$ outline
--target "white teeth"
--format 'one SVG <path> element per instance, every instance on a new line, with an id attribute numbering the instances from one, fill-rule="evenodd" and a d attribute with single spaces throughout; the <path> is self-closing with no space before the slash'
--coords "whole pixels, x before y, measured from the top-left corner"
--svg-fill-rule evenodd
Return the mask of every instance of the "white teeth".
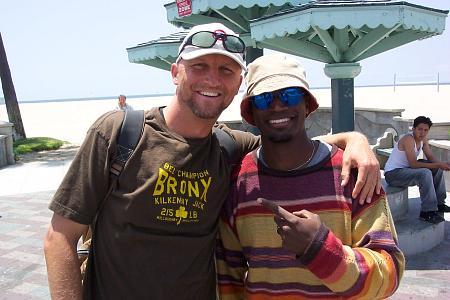
<path id="1" fill-rule="evenodd" d="M 273 124 L 277 124 L 285 122 L 287 122 L 291 119 L 287 118 L 282 118 L 284 119 L 270 120 L 269 119 L 269 123 Z"/>
<path id="2" fill-rule="evenodd" d="M 211 92 L 203 91 L 199 93 L 205 96 L 211 97 L 215 97 L 219 95 L 219 93 Z"/>

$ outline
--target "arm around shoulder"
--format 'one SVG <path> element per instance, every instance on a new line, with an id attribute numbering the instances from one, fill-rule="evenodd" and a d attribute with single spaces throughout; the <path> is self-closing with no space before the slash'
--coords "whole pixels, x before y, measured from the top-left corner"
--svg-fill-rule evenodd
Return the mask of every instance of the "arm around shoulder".
<path id="1" fill-rule="evenodd" d="M 315 139 L 318 139 L 330 144 L 334 144 L 338 146 L 338 147 L 342 149 L 346 149 L 347 145 L 352 142 L 356 142 L 368 145 L 368 141 L 366 137 L 361 133 L 354 131 L 350 131 L 352 132 L 345 132 L 326 135 L 315 137 Z"/>
<path id="2" fill-rule="evenodd" d="M 260 144 L 260 136 L 255 135 L 250 132 L 239 130 L 235 130 L 231 129 L 224 124 L 220 123 L 217 126 L 217 127 L 227 132 L 234 140 L 238 149 L 238 151 L 242 157 L 248 153 L 256 149 Z"/>
<path id="3" fill-rule="evenodd" d="M 367 138 L 361 133 L 353 131 L 317 137 L 320 139 L 328 143 L 335 144 L 344 151 L 341 175 L 342 179 L 341 185 L 344 186 L 348 184 L 350 173 L 350 168 L 358 168 L 358 176 L 356 184 L 351 195 L 355 198 L 359 198 L 359 202 L 362 204 L 366 202 L 370 203 L 374 192 L 379 195 L 381 187 L 380 165 L 375 155 L 371 149 Z"/>

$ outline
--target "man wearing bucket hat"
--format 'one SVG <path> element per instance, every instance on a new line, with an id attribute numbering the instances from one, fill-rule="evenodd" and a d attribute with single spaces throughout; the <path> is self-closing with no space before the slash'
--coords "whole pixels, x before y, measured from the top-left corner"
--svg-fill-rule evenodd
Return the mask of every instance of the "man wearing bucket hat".
<path id="1" fill-rule="evenodd" d="M 217 248 L 217 259 L 220 299 L 260 299 L 279 298 L 294 299 L 333 298 L 380 299 L 392 295 L 397 288 L 404 269 L 404 257 L 398 246 L 397 237 L 385 194 L 374 195 L 370 204 L 361 205 L 351 196 L 351 187 L 356 183 L 356 173 L 351 173 L 349 186 L 342 188 L 339 182 L 343 153 L 335 146 L 308 138 L 305 128 L 305 119 L 318 108 L 318 103 L 309 90 L 303 67 L 296 61 L 281 55 L 266 55 L 249 64 L 246 78 L 247 90 L 241 105 L 242 117 L 261 131 L 261 147 L 246 155 L 240 165 L 233 174 L 228 199 L 225 203 L 219 226 L 219 242 Z"/>
<path id="2" fill-rule="evenodd" d="M 172 79 L 177 91 L 167 106 L 146 111 L 142 136 L 132 155 L 124 167 L 117 184 L 108 198 L 102 201 L 108 193 L 111 159 L 116 152 L 116 142 L 123 118 L 123 112 L 110 112 L 99 118 L 89 130 L 87 136 L 50 205 L 54 213 L 45 241 L 45 251 L 49 282 L 52 298 L 81 298 L 81 280 L 75 245 L 97 215 L 97 220 L 86 275 L 83 285 L 84 299 L 216 299 L 216 282 L 214 256 L 218 216 L 228 191 L 229 176 L 231 171 L 226 155 L 212 129 L 220 114 L 231 102 L 238 91 L 242 81 L 242 72 L 245 68 L 244 58 L 245 44 L 233 31 L 220 24 L 206 24 L 193 27 L 182 42 L 176 62 L 171 68 Z M 355 160 L 359 162 L 368 177 L 377 177 L 378 167 L 371 156 L 367 162 L 366 153 L 371 153 L 367 143 L 362 142 L 366 154 L 360 151 L 361 140 L 351 140 Z M 223 128 L 236 143 L 236 151 L 239 157 L 257 147 L 260 140 L 250 134 Z M 354 192 L 367 195 L 367 185 L 362 184 Z M 369 190 L 375 188 L 371 181 L 362 178 L 361 183 L 369 182 Z"/>

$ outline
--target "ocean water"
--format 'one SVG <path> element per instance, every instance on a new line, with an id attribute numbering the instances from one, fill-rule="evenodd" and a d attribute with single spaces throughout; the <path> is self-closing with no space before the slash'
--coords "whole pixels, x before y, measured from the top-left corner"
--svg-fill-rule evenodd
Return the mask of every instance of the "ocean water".
<path id="1" fill-rule="evenodd" d="M 81 97 L 77 98 L 45 99 L 26 99 L 24 100 L 18 99 L 19 104 L 20 103 L 28 103 L 43 102 L 41 103 L 48 102 L 64 102 L 85 101 L 107 100 L 109 100 L 117 98 L 117 96 L 103 96 L 101 97 Z M 127 96 L 127 99 L 133 99 L 137 98 L 141 99 L 157 97 L 163 97 L 173 95 L 169 93 L 165 94 L 151 94 L 137 95 L 133 95 Z M 5 104 L 4 99 L 3 97 L 0 97 L 0 104 Z"/>

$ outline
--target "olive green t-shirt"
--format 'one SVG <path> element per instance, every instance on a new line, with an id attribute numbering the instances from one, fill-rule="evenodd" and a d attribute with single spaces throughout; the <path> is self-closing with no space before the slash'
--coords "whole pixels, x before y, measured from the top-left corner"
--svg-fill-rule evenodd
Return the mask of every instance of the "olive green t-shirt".
<path id="1" fill-rule="evenodd" d="M 125 166 L 115 189 L 105 203 L 98 218 L 94 248 L 93 271 L 90 275 L 91 292 L 96 299 L 216 299 L 216 280 L 213 250 L 215 242 L 218 217 L 228 191 L 230 167 L 214 135 L 199 139 L 186 139 L 168 129 L 158 107 L 146 112 L 143 134 L 133 154 Z M 89 130 L 86 138 L 49 206 L 55 213 L 79 223 L 90 224 L 107 192 L 109 184 L 110 157 L 114 155 L 117 136 L 123 117 L 123 112 L 109 112 L 98 119 Z M 250 134 L 224 128 L 235 139 L 239 154 L 243 155 L 257 147 L 259 140 Z"/>

